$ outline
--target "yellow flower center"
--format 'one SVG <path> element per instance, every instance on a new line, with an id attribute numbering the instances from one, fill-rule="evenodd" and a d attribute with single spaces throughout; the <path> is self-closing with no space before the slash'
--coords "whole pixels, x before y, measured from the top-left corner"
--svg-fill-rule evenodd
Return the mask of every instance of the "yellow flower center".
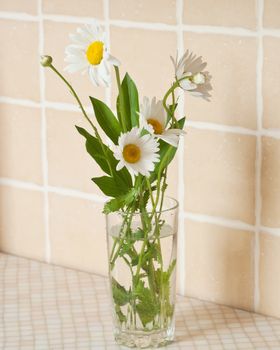
<path id="1" fill-rule="evenodd" d="M 88 47 L 86 52 L 86 56 L 89 63 L 93 65 L 97 65 L 100 64 L 100 63 L 103 58 L 103 49 L 104 45 L 103 42 L 99 41 L 94 41 L 96 42 L 92 42 Z"/>
<path id="2" fill-rule="evenodd" d="M 126 144 L 123 150 L 123 156 L 126 162 L 127 161 L 129 163 L 134 163 L 138 162 L 141 156 L 141 151 L 139 147 L 137 145 L 133 144 Z"/>
<path id="3" fill-rule="evenodd" d="M 162 134 L 163 130 L 163 126 L 162 125 L 158 120 L 150 118 L 150 119 L 147 120 L 148 124 L 152 125 L 155 134 Z"/>

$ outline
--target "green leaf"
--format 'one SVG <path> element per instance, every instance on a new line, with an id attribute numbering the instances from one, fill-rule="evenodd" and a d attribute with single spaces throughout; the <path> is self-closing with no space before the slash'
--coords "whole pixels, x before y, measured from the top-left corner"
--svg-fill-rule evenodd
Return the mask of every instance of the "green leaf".
<path id="1" fill-rule="evenodd" d="M 165 307 L 164 307 L 166 314 L 167 317 L 171 317 L 173 315 L 174 309 L 174 304 L 171 304 L 170 299 L 170 280 L 167 274 L 167 272 L 163 272 L 163 279 L 162 292 L 162 296 L 164 303 Z"/>
<path id="2" fill-rule="evenodd" d="M 121 89 L 119 95 L 117 99 L 117 108 L 118 116 L 119 120 L 125 121 L 125 126 L 126 130 L 130 130 L 133 126 L 139 126 L 139 104 L 138 91 L 136 86 L 134 82 L 131 78 L 127 72 L 121 84 Z"/>
<path id="3" fill-rule="evenodd" d="M 177 148 L 161 140 L 159 141 L 160 149 L 159 153 L 160 155 L 160 162 L 157 163 L 153 172 L 150 177 L 150 181 L 152 182 L 156 180 L 158 174 L 162 172 L 170 163 L 173 159 L 177 151 Z M 178 121 L 179 127 L 181 129 L 183 129 L 185 121 L 185 117 L 184 117 Z"/>
<path id="4" fill-rule="evenodd" d="M 176 259 L 173 259 L 167 270 L 168 271 L 162 271 L 158 268 L 155 272 L 155 276 L 156 288 L 157 293 L 161 293 L 164 305 L 164 309 L 167 317 L 172 317 L 172 316 L 174 312 L 174 304 L 171 304 L 170 297 L 170 278 L 176 264 Z"/>
<path id="5" fill-rule="evenodd" d="M 144 233 L 143 229 L 138 227 L 137 230 L 132 233 L 132 237 L 135 241 L 139 240 L 143 240 L 145 235 L 145 233 Z"/>
<path id="6" fill-rule="evenodd" d="M 98 177 L 92 178 L 92 180 L 101 190 L 104 194 L 110 197 L 117 197 L 127 192 L 129 188 L 127 186 L 121 179 L 122 178 L 115 176 L 116 177 L 101 176 L 103 177 Z"/>
<path id="7" fill-rule="evenodd" d="M 115 167 L 117 162 L 114 157 L 111 151 L 107 146 L 103 144 L 104 149 L 106 153 L 106 156 L 104 153 L 101 145 L 97 138 L 88 133 L 85 129 L 78 126 L 76 126 L 76 128 L 80 134 L 86 138 L 86 147 L 87 151 L 91 156 L 97 163 L 105 173 L 110 174 L 110 169 L 107 160 L 108 159 L 111 164 Z"/>
<path id="8" fill-rule="evenodd" d="M 144 286 L 144 282 L 140 280 L 137 285 L 136 289 L 134 293 L 138 300 L 138 302 L 136 305 L 136 309 L 143 325 L 144 327 L 150 322 L 152 322 L 160 310 L 159 303 L 154 300 L 153 295 L 150 289 Z"/>
<path id="9" fill-rule="evenodd" d="M 91 103 L 92 103 L 95 114 L 95 116 L 100 126 L 108 137 L 116 144 L 118 143 L 118 138 L 121 132 L 121 128 L 119 123 L 117 119 L 113 113 L 107 105 L 101 101 L 95 98 L 91 97 L 90 96 Z"/>
<path id="10" fill-rule="evenodd" d="M 134 245 L 133 245 L 135 241 L 130 239 L 126 239 L 122 244 L 119 252 L 119 256 L 122 256 L 127 255 L 131 260 L 131 265 L 133 266 L 137 265 L 139 258 L 139 257 L 136 250 L 135 251 Z"/>
<path id="11" fill-rule="evenodd" d="M 166 279 L 169 280 L 172 273 L 176 265 L 176 259 L 173 259 L 171 263 L 168 268 L 167 273 Z"/>
<path id="12" fill-rule="evenodd" d="M 169 105 L 168 108 L 169 111 L 167 115 L 167 122 L 169 122 L 169 120 L 170 120 L 172 116 L 171 111 L 172 111 L 174 115 L 174 113 L 178 105 L 177 101 L 176 103 L 172 104 Z"/>
<path id="13" fill-rule="evenodd" d="M 114 301 L 116 305 L 122 306 L 128 303 L 130 299 L 130 293 L 113 278 L 112 279 L 112 293 Z"/>
<path id="14" fill-rule="evenodd" d="M 135 199 L 135 198 L 138 194 L 138 193 L 137 189 L 133 188 L 131 188 L 127 193 L 117 197 L 107 202 L 104 207 L 103 212 L 103 213 L 108 214 L 119 210 L 125 206 L 129 206 Z"/>
<path id="15" fill-rule="evenodd" d="M 127 184 L 127 188 L 132 188 L 132 181 L 131 176 L 128 171 L 124 166 L 120 171 L 116 171 L 116 167 L 118 162 L 115 158 L 112 152 L 107 145 L 103 144 L 101 145 L 98 139 L 90 134 L 83 128 L 76 126 L 76 128 L 80 134 L 86 138 L 86 147 L 87 151 L 91 156 L 97 163 L 106 174 L 111 175 L 110 168 L 108 164 L 109 163 L 113 172 L 114 177 L 120 177 L 125 184 Z"/>
<path id="16" fill-rule="evenodd" d="M 179 120 L 178 121 L 179 128 L 182 130 L 184 128 L 186 117 L 184 117 Z"/>
<path id="17" fill-rule="evenodd" d="M 115 305 L 115 310 L 121 324 L 122 323 L 127 321 L 127 318 L 123 313 L 119 305 Z"/>

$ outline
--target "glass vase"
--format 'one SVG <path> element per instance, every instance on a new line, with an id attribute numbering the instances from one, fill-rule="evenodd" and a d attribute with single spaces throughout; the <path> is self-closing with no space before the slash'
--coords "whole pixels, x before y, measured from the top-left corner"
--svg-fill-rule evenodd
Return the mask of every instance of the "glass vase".
<path id="1" fill-rule="evenodd" d="M 106 215 L 109 268 L 109 276 L 115 339 L 118 344 L 138 348 L 155 348 L 166 344 L 174 340 L 175 325 L 174 314 L 176 290 L 176 249 L 178 218 L 178 201 L 167 196 L 161 204 L 160 209 L 134 212 L 130 210 L 111 213 Z"/>

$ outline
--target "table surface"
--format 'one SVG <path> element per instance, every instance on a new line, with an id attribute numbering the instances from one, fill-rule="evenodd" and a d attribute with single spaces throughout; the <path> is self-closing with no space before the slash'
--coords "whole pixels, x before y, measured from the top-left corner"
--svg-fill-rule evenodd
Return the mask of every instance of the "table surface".
<path id="1" fill-rule="evenodd" d="M 112 333 L 112 323 L 110 313 L 107 279 L 96 275 L 4 254 L 0 254 L 0 349 L 11 350 L 49 350 L 96 349 L 101 350 L 128 349 L 115 344 Z M 176 341 L 166 347 L 167 350 L 188 349 L 204 350 L 255 349 L 280 349 L 280 320 L 274 318 L 248 312 L 195 299 L 178 296 L 176 310 Z"/>

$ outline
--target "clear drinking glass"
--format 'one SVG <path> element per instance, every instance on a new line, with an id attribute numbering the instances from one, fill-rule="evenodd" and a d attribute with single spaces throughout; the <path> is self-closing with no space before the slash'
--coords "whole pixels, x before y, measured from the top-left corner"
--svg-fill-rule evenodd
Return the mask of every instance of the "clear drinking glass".
<path id="1" fill-rule="evenodd" d="M 130 347 L 144 348 L 161 346 L 172 341 L 174 337 L 175 325 L 174 314 L 176 290 L 176 251 L 178 219 L 178 202 L 174 199 L 166 197 L 161 205 L 160 210 L 140 212 L 122 211 L 106 214 L 109 267 L 109 274 L 115 337 L 117 343 Z"/>

